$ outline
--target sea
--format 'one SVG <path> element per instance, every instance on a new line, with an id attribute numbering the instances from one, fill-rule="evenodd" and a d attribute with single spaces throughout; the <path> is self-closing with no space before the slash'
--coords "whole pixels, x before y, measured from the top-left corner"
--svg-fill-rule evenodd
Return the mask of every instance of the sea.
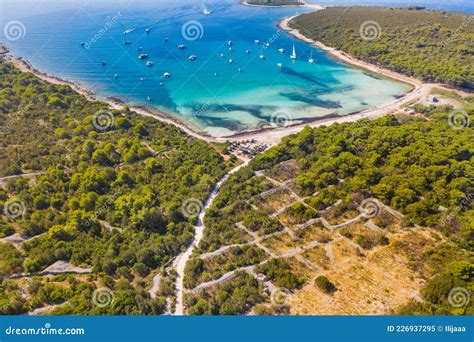
<path id="1" fill-rule="evenodd" d="M 401 96 L 410 89 L 406 84 L 383 78 L 340 62 L 322 51 L 294 38 L 276 25 L 284 17 L 311 11 L 308 7 L 265 8 L 244 6 L 237 0 L 204 1 L 200 0 L 118 1 L 62 1 L 52 0 L 32 1 L 2 0 L 0 17 L 3 29 L 0 33 L 0 42 L 6 45 L 14 55 L 27 59 L 35 68 L 52 75 L 79 83 L 95 92 L 99 98 L 115 97 L 131 105 L 151 106 L 197 129 L 217 138 L 263 128 L 307 122 L 327 116 L 348 115 L 383 104 Z M 437 9 L 472 12 L 472 6 L 467 2 L 441 2 L 434 4 Z M 405 5 L 403 2 L 366 1 L 367 5 Z M 322 4 L 352 4 L 326 1 Z M 294 48 L 296 59 L 289 58 Z M 312 57 L 314 64 L 307 62 Z M 405 4 L 417 4 L 413 1 Z"/>

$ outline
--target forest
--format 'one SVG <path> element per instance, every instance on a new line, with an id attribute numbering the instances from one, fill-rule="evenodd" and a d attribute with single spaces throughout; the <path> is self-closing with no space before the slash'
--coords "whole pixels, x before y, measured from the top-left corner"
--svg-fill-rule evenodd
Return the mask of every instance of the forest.
<path id="1" fill-rule="evenodd" d="M 270 293 L 262 289 L 266 281 L 294 292 L 304 286 L 313 284 L 324 293 L 331 296 L 341 291 L 332 281 L 333 276 L 330 272 L 311 279 L 306 271 L 301 272 L 288 257 L 273 258 L 267 253 L 273 253 L 285 243 L 289 250 L 302 245 L 300 241 L 316 240 L 321 244 L 335 239 L 334 233 L 325 233 L 322 226 L 314 225 L 311 240 L 306 240 L 305 232 L 285 242 L 280 238 L 257 239 L 284 229 L 278 221 L 291 228 L 324 215 L 327 221 L 337 224 L 354 217 L 353 211 L 365 198 L 375 198 L 404 215 L 398 225 L 385 211 L 373 220 L 380 230 L 376 233 L 349 227 L 339 230 L 341 236 L 349 239 L 360 247 L 359 258 L 377 248 L 390 248 L 390 252 L 408 256 L 408 268 L 424 279 L 425 284 L 421 289 L 422 300 L 406 302 L 390 311 L 395 314 L 424 314 L 428 315 L 473 314 L 473 303 L 462 309 L 453 308 L 448 302 L 448 294 L 453 287 L 464 287 L 474 291 L 474 205 L 472 201 L 474 190 L 474 144 L 472 124 L 474 117 L 473 97 L 469 97 L 465 109 L 468 124 L 461 129 L 452 128 L 449 118 L 455 112 L 451 106 L 430 106 L 416 105 L 418 116 L 399 114 L 376 119 L 313 128 L 307 127 L 297 134 L 283 138 L 283 142 L 255 158 L 247 167 L 240 170 L 224 184 L 212 207 L 208 209 L 205 218 L 205 236 L 186 271 L 187 286 L 192 289 L 200 282 L 219 278 L 224 273 L 214 274 L 206 266 L 218 261 L 219 269 L 234 270 L 243 265 L 256 265 L 249 273 L 257 276 L 254 282 L 247 281 L 243 290 L 243 275 L 239 273 L 233 279 L 188 295 L 187 300 L 188 312 L 195 314 L 216 314 L 224 305 L 228 314 L 246 314 L 250 312 L 273 315 L 276 309 L 268 306 Z M 305 201 L 289 206 L 282 214 L 266 216 L 265 205 L 273 208 L 274 202 L 288 197 L 283 191 L 277 196 L 267 176 L 284 182 L 294 177 L 294 181 L 287 183 L 293 192 L 305 197 Z M 233 244 L 245 245 L 251 243 L 268 248 L 266 257 L 260 253 L 258 258 L 252 260 L 247 253 L 232 250 L 201 261 L 200 256 Z M 402 240 L 399 235 L 421 228 L 437 237 L 435 242 Z M 324 254 L 320 265 L 325 271 L 328 260 Z M 329 211 L 323 208 L 331 206 L 340 198 L 340 204 Z M 390 233 L 395 225 L 399 226 L 395 235 Z M 262 207 L 262 197 L 268 198 Z M 257 234 L 255 241 L 249 234 Z"/>
<path id="2" fill-rule="evenodd" d="M 17 176 L 6 180 L 0 186 L 0 238 L 10 237 L 16 234 L 26 241 L 18 245 L 0 242 L 0 271 L 2 275 L 0 297 L 0 313 L 5 314 L 20 314 L 49 305 L 63 304 L 54 314 L 156 314 L 164 310 L 164 297 L 152 298 L 148 292 L 151 277 L 189 244 L 194 233 L 195 211 L 186 212 L 185 203 L 198 204 L 204 201 L 219 178 L 236 162 L 235 158 L 224 157 L 217 151 L 220 146 L 213 146 L 189 136 L 174 126 L 161 123 L 153 118 L 143 117 L 129 110 L 111 110 L 103 102 L 87 100 L 67 86 L 47 83 L 28 73 L 21 72 L 5 61 L 0 62 L 0 177 Z M 77 267 L 92 268 L 91 274 L 73 275 L 41 276 L 40 272 L 57 261 L 66 261 Z M 114 290 L 114 305 L 103 308 L 93 305 L 91 297 L 95 289 L 102 287 Z"/>
<path id="3" fill-rule="evenodd" d="M 329 46 L 345 52 L 359 59 L 406 75 L 415 77 L 427 82 L 437 82 L 460 88 L 465 88 L 471 91 L 474 89 L 474 34 L 473 17 L 462 13 L 434 11 L 416 7 L 399 8 L 379 7 L 328 7 L 323 10 L 301 15 L 293 19 L 289 24 L 291 28 L 297 29 L 305 36 Z"/>

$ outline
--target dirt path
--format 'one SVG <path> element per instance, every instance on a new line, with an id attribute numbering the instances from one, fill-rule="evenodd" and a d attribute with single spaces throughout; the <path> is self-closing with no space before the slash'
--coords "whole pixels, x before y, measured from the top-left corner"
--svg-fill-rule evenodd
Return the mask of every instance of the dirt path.
<path id="1" fill-rule="evenodd" d="M 17 178 L 32 178 L 41 175 L 46 174 L 46 172 L 36 172 L 32 173 L 27 173 L 18 175 L 14 175 L 10 176 L 0 177 L 0 184 L 6 183 L 9 180 Z"/>
<path id="2" fill-rule="evenodd" d="M 203 237 L 204 226 L 203 222 L 206 210 L 210 207 L 218 194 L 221 186 L 230 176 L 249 163 L 249 161 L 244 162 L 231 170 L 216 183 L 212 191 L 208 197 L 198 217 L 198 222 L 195 226 L 195 234 L 193 242 L 188 246 L 187 250 L 176 258 L 174 265 L 177 271 L 176 290 L 176 306 L 175 315 L 184 315 L 184 306 L 183 299 L 184 285 L 183 283 L 185 266 L 195 248 L 199 244 Z"/>

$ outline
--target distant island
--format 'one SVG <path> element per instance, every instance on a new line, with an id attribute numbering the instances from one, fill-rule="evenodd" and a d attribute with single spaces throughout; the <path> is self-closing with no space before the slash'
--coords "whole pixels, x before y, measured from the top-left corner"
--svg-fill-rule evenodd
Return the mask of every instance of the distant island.
<path id="1" fill-rule="evenodd" d="M 248 1 L 243 1 L 243 3 L 247 5 L 266 6 L 299 6 L 307 4 L 303 1 L 297 0 L 250 0 Z"/>

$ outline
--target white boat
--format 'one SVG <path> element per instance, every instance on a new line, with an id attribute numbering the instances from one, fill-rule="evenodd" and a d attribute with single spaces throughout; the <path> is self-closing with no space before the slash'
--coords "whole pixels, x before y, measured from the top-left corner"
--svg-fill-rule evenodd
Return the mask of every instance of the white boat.
<path id="1" fill-rule="evenodd" d="M 229 46 L 232 46 L 233 44 L 232 40 L 230 40 L 227 42 Z"/>
<path id="2" fill-rule="evenodd" d="M 246 52 L 248 54 L 250 54 L 251 50 L 249 49 L 247 49 Z"/>
<path id="3" fill-rule="evenodd" d="M 140 77 L 140 81 L 143 81 L 144 79 L 144 77 Z"/>
<path id="4" fill-rule="evenodd" d="M 150 102 L 151 102 L 152 98 L 149 96 L 147 96 L 147 101 Z"/>
<path id="5" fill-rule="evenodd" d="M 292 55 L 291 53 L 290 57 L 291 59 L 296 60 L 297 58 L 296 52 L 294 44 L 293 45 Z"/>
<path id="6" fill-rule="evenodd" d="M 187 58 L 191 61 L 193 61 L 197 59 L 197 56 L 195 55 L 191 55 Z"/>
<path id="7" fill-rule="evenodd" d="M 229 64 L 233 64 L 234 63 L 233 59 L 229 59 L 228 63 L 229 61 Z"/>
<path id="8" fill-rule="evenodd" d="M 218 77 L 219 75 L 216 71 L 214 74 L 215 77 Z"/>
<path id="9" fill-rule="evenodd" d="M 152 30 L 150 28 L 146 28 L 145 31 L 147 33 L 148 33 Z"/>
<path id="10" fill-rule="evenodd" d="M 208 8 L 204 5 L 203 4 L 203 9 L 202 13 L 205 15 L 210 15 L 211 13 Z"/>
<path id="11" fill-rule="evenodd" d="M 134 31 L 136 29 L 127 29 L 122 33 L 125 35 Z"/>
<path id="12" fill-rule="evenodd" d="M 147 61 L 146 66 L 149 66 L 150 67 L 154 65 L 154 62 L 150 61 Z"/>
<path id="13" fill-rule="evenodd" d="M 233 50 L 232 47 L 229 47 L 229 51 L 232 51 Z"/>
<path id="14" fill-rule="evenodd" d="M 224 54 L 222 52 L 220 55 L 221 58 L 224 58 Z"/>
<path id="15" fill-rule="evenodd" d="M 163 78 L 170 78 L 171 74 L 168 72 L 164 72 L 163 74 Z"/>
<path id="16" fill-rule="evenodd" d="M 283 54 L 284 52 L 285 54 L 285 49 L 283 48 L 279 48 L 278 51 Z"/>
<path id="17" fill-rule="evenodd" d="M 137 57 L 140 59 L 145 59 L 149 57 L 148 54 L 144 53 L 146 54 L 141 54 Z"/>
<path id="18" fill-rule="evenodd" d="M 243 70 L 240 68 L 238 68 L 238 72 L 242 72 Z"/>
<path id="19" fill-rule="evenodd" d="M 120 76 L 118 74 L 114 74 L 114 78 L 116 79 Z"/>
<path id="20" fill-rule="evenodd" d="M 137 51 L 140 51 L 144 48 L 140 46 L 140 47 L 137 48 Z"/>
<path id="21" fill-rule="evenodd" d="M 280 68 L 284 67 L 283 66 L 283 64 L 281 63 L 277 63 L 277 66 Z"/>
<path id="22" fill-rule="evenodd" d="M 263 60 L 265 59 L 265 56 L 262 54 L 261 55 L 260 53 L 259 58 Z"/>
<path id="23" fill-rule="evenodd" d="M 308 61 L 310 64 L 314 64 L 315 62 L 312 56 L 312 54 L 313 50 L 311 48 L 310 59 L 309 57 Z"/>
<path id="24" fill-rule="evenodd" d="M 258 44 L 256 45 L 260 44 L 260 40 L 255 40 L 255 44 Z"/>
<path id="25" fill-rule="evenodd" d="M 179 46 L 178 44 L 178 49 L 181 49 L 182 50 L 186 48 L 185 45 L 181 44 Z"/>

